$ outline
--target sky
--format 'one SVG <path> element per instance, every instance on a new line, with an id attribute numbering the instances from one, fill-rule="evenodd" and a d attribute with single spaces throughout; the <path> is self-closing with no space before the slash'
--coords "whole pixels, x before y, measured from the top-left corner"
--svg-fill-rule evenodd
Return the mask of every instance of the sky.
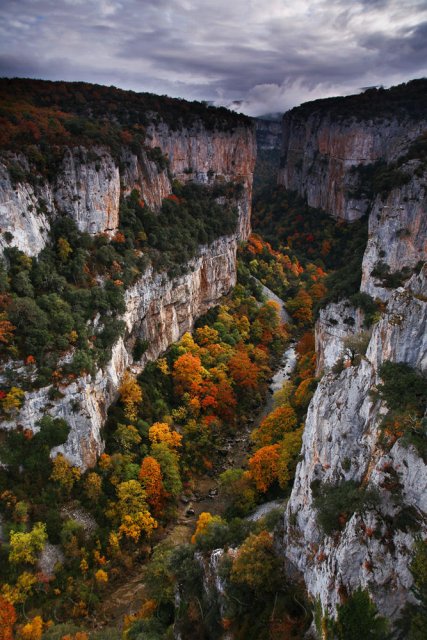
<path id="1" fill-rule="evenodd" d="M 302 102 L 318 98 L 359 92 L 361 88 L 374 85 L 389 86 L 427 75 L 427 0 L 0 0 L 0 76 L 41 78 L 55 80 L 80 80 L 140 91 L 146 91 L 194 100 L 205 100 L 253 115 L 284 111 Z"/>

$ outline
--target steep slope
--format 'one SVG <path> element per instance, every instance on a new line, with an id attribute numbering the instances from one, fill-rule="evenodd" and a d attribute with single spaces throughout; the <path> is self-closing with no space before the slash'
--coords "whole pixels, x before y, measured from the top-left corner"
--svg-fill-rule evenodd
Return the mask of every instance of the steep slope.
<path id="1" fill-rule="evenodd" d="M 192 326 L 195 319 L 220 299 L 235 284 L 237 243 L 249 236 L 252 179 L 255 157 L 255 134 L 249 119 L 199 104 L 81 84 L 51 83 L 15 80 L 3 82 L 5 101 L 0 172 L 0 246 L 6 253 L 15 247 L 30 256 L 37 256 L 50 241 L 49 233 L 52 222 L 70 217 L 80 232 L 95 236 L 102 234 L 123 243 L 120 214 L 127 195 L 139 198 L 139 207 L 158 211 L 177 183 L 196 183 L 218 191 L 216 206 L 229 207 L 228 184 L 236 185 L 232 205 L 237 211 L 237 223 L 231 235 L 221 236 L 221 223 L 213 221 L 216 239 L 208 244 L 203 243 L 174 270 L 184 275 L 173 276 L 170 269 L 148 267 L 128 286 L 124 296 L 124 311 L 119 317 L 124 323 L 124 331 L 112 346 L 110 360 L 95 373 L 82 375 L 70 384 L 61 383 L 60 398 L 52 400 L 52 385 L 27 392 L 22 410 L 4 418 L 2 428 L 20 427 L 37 431 L 36 421 L 45 413 L 65 418 L 72 428 L 63 451 L 72 462 L 82 467 L 93 465 L 103 448 L 101 429 L 109 405 L 115 397 L 122 373 L 134 362 L 133 349 L 136 341 L 146 344 L 145 351 L 134 364 L 139 371 L 148 360 L 155 358 Z M 9 361 L 2 381 L 7 392 L 9 378 L 18 378 L 23 363 Z M 136 255 L 144 257 L 145 247 L 133 242 L 131 233 L 129 242 Z M 23 108 L 30 112 L 32 127 L 27 131 Z M 100 321 L 99 315 L 91 320 L 94 330 Z M 172 204 L 182 202 L 177 196 L 170 196 Z M 152 255 L 162 257 L 157 248 Z"/>
<path id="2" fill-rule="evenodd" d="M 300 462 L 285 517 L 284 553 L 290 564 L 302 572 L 308 591 L 320 604 L 323 615 L 336 615 L 337 606 L 359 587 L 367 589 L 381 613 L 393 621 L 398 617 L 404 604 L 413 599 L 410 590 L 412 578 L 409 566 L 415 536 L 427 537 L 425 490 L 427 485 L 427 469 L 422 447 L 425 392 L 422 407 L 405 408 L 404 397 L 406 388 L 402 372 L 410 372 L 426 390 L 427 358 L 427 299 L 426 242 L 426 190 L 427 178 L 423 137 L 417 144 L 418 153 L 408 151 L 408 142 L 415 136 L 425 135 L 425 122 L 395 117 L 380 124 L 371 117 L 356 123 L 357 111 L 347 113 L 345 120 L 334 120 L 330 114 L 320 122 L 319 112 L 327 110 L 329 104 L 304 105 L 299 116 L 299 129 L 306 132 L 304 154 L 308 149 L 320 151 L 317 168 L 308 182 L 305 170 L 295 169 L 295 155 L 288 153 L 282 175 L 285 184 L 306 195 L 309 202 L 325 208 L 332 215 L 350 220 L 369 210 L 369 237 L 363 260 L 361 291 L 376 298 L 378 312 L 373 326 L 367 334 L 362 311 L 345 300 L 329 305 L 321 311 L 316 327 L 318 374 L 323 376 L 310 404 L 306 421 Z M 356 203 L 345 195 L 352 166 L 357 162 L 372 161 L 380 157 L 389 161 L 396 158 L 402 156 L 399 168 L 406 179 L 393 181 L 383 191 Z M 381 392 L 389 361 L 400 400 L 393 407 Z M 290 150 L 293 124 L 295 115 L 291 112 L 285 119 L 285 147 Z M 392 419 L 401 426 L 390 435 Z M 393 100 L 391 95 L 387 111 L 393 113 Z M 328 510 L 335 499 L 335 515 Z"/>

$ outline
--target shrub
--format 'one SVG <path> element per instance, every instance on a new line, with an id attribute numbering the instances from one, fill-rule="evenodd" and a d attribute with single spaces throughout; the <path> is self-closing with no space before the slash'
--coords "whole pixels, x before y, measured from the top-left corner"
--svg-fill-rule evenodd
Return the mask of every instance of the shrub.
<path id="1" fill-rule="evenodd" d="M 330 535 L 336 531 L 342 530 L 348 520 L 354 513 L 361 512 L 369 508 L 375 508 L 379 502 L 379 497 L 377 491 L 373 489 L 365 489 L 361 487 L 354 481 L 350 480 L 337 485 L 329 484 L 321 484 L 316 487 L 313 484 L 312 489 L 314 497 L 314 506 L 317 511 L 317 517 L 318 523 L 323 530 L 325 534 Z"/>

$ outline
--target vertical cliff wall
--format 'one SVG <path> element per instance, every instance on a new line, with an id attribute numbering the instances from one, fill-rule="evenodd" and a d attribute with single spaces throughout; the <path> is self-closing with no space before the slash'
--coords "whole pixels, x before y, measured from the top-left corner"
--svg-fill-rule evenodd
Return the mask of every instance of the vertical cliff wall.
<path id="1" fill-rule="evenodd" d="M 424 264 L 427 256 L 426 170 L 422 154 L 402 162 L 400 168 L 407 176 L 402 184 L 389 185 L 386 193 L 374 195 L 369 204 L 369 237 L 363 260 L 361 290 L 381 303 L 379 314 L 367 337 L 367 352 L 340 370 L 333 367 L 346 352 L 345 339 L 365 332 L 363 313 L 345 300 L 329 305 L 321 311 L 316 327 L 316 345 L 320 382 L 308 409 L 300 461 L 285 517 L 284 553 L 289 564 L 301 572 L 310 595 L 320 602 L 323 612 L 333 616 L 343 599 L 360 587 L 368 590 L 381 614 L 395 620 L 406 602 L 411 600 L 412 577 L 409 566 L 415 536 L 427 537 L 427 465 L 414 445 L 405 446 L 400 438 L 389 448 L 385 447 L 380 425 L 388 408 L 374 392 L 381 380 L 380 369 L 383 362 L 406 363 L 420 373 L 427 374 L 427 268 Z M 307 197 L 309 204 L 321 207 L 338 217 L 352 220 L 367 209 L 362 201 L 354 202 L 346 196 L 353 164 L 360 162 L 371 162 L 377 158 L 394 159 L 408 150 L 408 140 L 423 133 L 422 125 L 406 121 L 356 122 L 354 118 L 339 122 L 310 112 L 305 120 L 296 111 L 285 117 L 285 163 L 281 175 L 282 183 Z M 327 535 L 319 524 L 315 498 L 324 485 L 340 486 L 347 481 L 378 493 L 378 505 L 355 514 L 350 503 L 341 529 Z M 410 522 L 408 512 L 414 514 L 415 524 Z"/>
<path id="2" fill-rule="evenodd" d="M 321 100 L 305 104 L 286 113 L 283 119 L 283 137 L 281 167 L 277 181 L 290 190 L 296 191 L 313 207 L 322 209 L 336 217 L 351 221 L 362 217 L 370 208 L 372 197 L 363 187 L 356 167 L 370 165 L 380 161 L 391 163 L 406 153 L 411 143 L 425 131 L 427 122 L 423 108 L 416 109 L 418 100 L 425 100 L 425 91 L 424 81 L 419 81 L 419 97 L 410 98 L 404 88 L 396 91 L 396 95 L 385 92 L 373 92 L 345 98 Z"/>

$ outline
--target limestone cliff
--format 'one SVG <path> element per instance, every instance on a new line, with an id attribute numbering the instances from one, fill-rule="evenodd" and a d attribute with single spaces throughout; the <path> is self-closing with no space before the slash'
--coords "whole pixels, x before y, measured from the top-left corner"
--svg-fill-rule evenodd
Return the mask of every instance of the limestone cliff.
<path id="1" fill-rule="evenodd" d="M 109 149 L 101 146 L 65 148 L 55 177 L 49 180 L 41 176 L 30 175 L 29 160 L 22 154 L 6 153 L 0 167 L 0 247 L 15 246 L 31 255 L 36 255 L 47 243 L 50 219 L 61 213 L 72 217 L 81 231 L 92 233 L 114 233 L 118 227 L 120 196 L 128 194 L 132 189 L 138 189 L 147 205 L 155 209 L 160 207 L 163 199 L 172 191 L 172 180 L 176 178 L 184 183 L 190 180 L 203 183 L 234 181 L 244 185 L 238 202 L 239 218 L 238 238 L 245 240 L 250 232 L 250 212 L 252 189 L 252 179 L 255 160 L 255 134 L 253 128 L 239 127 L 232 131 L 212 131 L 205 129 L 201 123 L 192 129 L 171 130 L 165 123 L 150 127 L 147 136 L 147 146 L 158 147 L 169 166 L 163 168 L 142 148 L 138 156 L 125 146 L 121 147 L 119 160 L 115 158 Z M 20 171 L 20 177 L 13 181 L 8 168 L 11 164 Z"/>
<path id="2" fill-rule="evenodd" d="M 233 182 L 241 185 L 235 200 L 239 214 L 235 232 L 199 247 L 195 257 L 182 267 L 183 276 L 172 278 L 149 267 L 125 293 L 124 334 L 113 346 L 111 359 L 104 369 L 78 379 L 60 389 L 63 398 L 50 400 L 50 387 L 27 392 L 22 410 L 11 421 L 2 423 L 1 428 L 11 429 L 17 426 L 37 430 L 37 422 L 45 413 L 66 418 L 71 428 L 68 441 L 61 449 L 73 463 L 85 468 L 94 464 L 103 447 L 101 431 L 108 407 L 115 398 L 122 374 L 130 365 L 137 372 L 191 328 L 196 318 L 204 313 L 234 286 L 236 278 L 236 251 L 238 242 L 247 238 L 250 232 L 250 214 L 253 172 L 256 152 L 255 129 L 249 120 L 232 113 L 208 108 L 203 105 L 190 106 L 181 102 L 149 96 L 105 89 L 109 101 L 115 98 L 126 128 L 131 118 L 135 125 L 135 137 L 125 128 L 110 144 L 91 143 L 86 135 L 78 146 L 67 142 L 79 129 L 92 131 L 100 125 L 95 116 L 91 121 L 77 119 L 77 128 L 61 134 L 60 145 L 44 146 L 42 155 L 36 145 L 23 147 L 24 151 L 17 151 L 15 142 L 0 150 L 0 251 L 14 246 L 32 256 L 37 255 L 48 242 L 51 222 L 59 215 L 71 216 L 82 233 L 114 235 L 119 227 L 120 200 L 134 189 L 140 192 L 142 204 L 155 211 L 161 207 L 163 199 L 172 193 L 172 180 L 210 184 Z M 42 92 L 44 104 L 50 99 L 50 83 L 34 82 L 29 90 L 24 81 L 16 81 L 18 91 L 22 91 L 36 103 Z M 98 87 L 91 103 L 91 85 L 84 85 L 87 118 L 100 108 Z M 140 362 L 133 363 L 132 352 L 137 337 L 149 344 Z M 65 107 L 81 116 L 81 106 L 73 104 L 73 96 L 67 94 Z M 9 361 L 5 368 L 19 369 L 21 363 Z M 57 129 L 62 131 L 64 113 L 58 115 Z M 66 85 L 63 92 L 56 93 L 55 100 L 60 100 L 69 89 Z M 114 115 L 111 134 L 117 133 L 117 119 Z M 171 118 L 171 108 L 179 117 L 177 122 Z M 155 103 L 156 111 L 147 108 Z M 136 107 L 129 111 L 132 100 Z M 73 355 L 64 354 L 64 361 Z"/>
<path id="3" fill-rule="evenodd" d="M 95 376 L 85 376 L 60 389 L 64 397 L 54 401 L 49 398 L 50 387 L 27 393 L 24 406 L 12 422 L 3 422 L 0 426 L 4 429 L 14 428 L 18 425 L 36 431 L 36 423 L 45 413 L 66 419 L 71 428 L 68 440 L 64 446 L 59 448 L 73 464 L 86 468 L 93 465 L 103 449 L 102 428 L 109 405 L 116 397 L 121 378 L 125 370 L 131 365 L 133 372 L 139 372 L 147 361 L 155 359 L 173 342 L 177 340 L 187 331 L 191 329 L 196 318 L 204 313 L 236 284 L 236 236 L 222 237 L 209 246 L 200 247 L 199 255 L 188 264 L 187 273 L 183 276 L 170 280 L 165 273 L 156 273 L 150 268 L 126 293 L 126 311 L 123 317 L 126 324 L 126 335 L 119 339 L 113 347 L 111 360 L 104 370 L 98 370 Z M 137 337 L 148 341 L 148 348 L 139 362 L 133 362 L 131 347 Z"/>
<path id="4" fill-rule="evenodd" d="M 382 442 L 380 424 L 388 408 L 373 392 L 381 381 L 379 370 L 384 362 L 405 363 L 426 375 L 427 371 L 427 279 L 426 255 L 426 175 L 423 161 L 414 157 L 401 165 L 408 177 L 403 184 L 392 185 L 387 193 L 379 194 L 370 202 L 369 237 L 363 260 L 361 291 L 380 301 L 378 316 L 366 337 L 366 353 L 353 361 L 348 357 L 345 367 L 331 369 L 346 352 L 344 341 L 365 331 L 363 313 L 345 300 L 329 305 L 321 311 L 316 326 L 317 374 L 323 375 L 308 409 L 300 461 L 285 518 L 284 553 L 290 566 L 301 571 L 310 596 L 320 602 L 323 612 L 333 616 L 345 596 L 360 587 L 367 589 L 383 615 L 395 621 L 404 603 L 411 599 L 412 576 L 408 568 L 415 535 L 427 536 L 426 515 L 427 466 L 413 445 L 405 447 L 399 438 L 388 451 Z M 352 221 L 367 209 L 363 202 L 354 202 L 346 196 L 351 166 L 361 162 L 371 162 L 377 158 L 396 159 L 411 138 L 421 133 L 421 124 L 390 120 L 381 127 L 376 122 L 334 121 L 309 113 L 305 122 L 292 111 L 285 119 L 286 166 L 282 169 L 282 181 L 306 196 L 310 204 L 324 208 L 335 215 Z M 351 514 L 340 531 L 327 536 L 320 527 L 314 501 L 319 487 L 351 481 L 379 492 L 379 504 L 374 508 Z M 413 528 L 405 515 L 410 510 L 415 516 L 416 524 Z"/>
<path id="5" fill-rule="evenodd" d="M 380 98 L 373 93 L 372 99 L 366 94 L 344 98 L 315 101 L 296 108 L 286 113 L 283 119 L 283 137 L 281 167 L 278 181 L 288 189 L 296 191 L 305 198 L 310 206 L 322 209 L 336 217 L 350 221 L 360 218 L 369 210 L 372 202 L 371 194 L 364 192 L 355 167 L 371 165 L 379 161 L 391 163 L 405 154 L 411 143 L 426 130 L 427 124 L 425 113 L 399 112 L 393 109 L 392 96 L 387 103 L 387 97 L 377 105 Z M 391 108 L 384 109 L 383 101 Z M 369 109 L 370 98 L 372 103 Z"/>

